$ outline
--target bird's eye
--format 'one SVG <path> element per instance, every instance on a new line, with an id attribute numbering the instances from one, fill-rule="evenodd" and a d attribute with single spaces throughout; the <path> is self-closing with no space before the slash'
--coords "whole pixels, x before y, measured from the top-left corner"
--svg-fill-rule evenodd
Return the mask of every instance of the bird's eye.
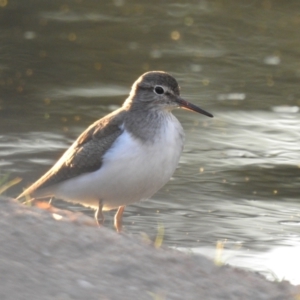
<path id="1" fill-rule="evenodd" d="M 154 92 L 159 95 L 164 94 L 165 91 L 164 91 L 163 87 L 159 86 L 157 86 L 154 88 Z"/>

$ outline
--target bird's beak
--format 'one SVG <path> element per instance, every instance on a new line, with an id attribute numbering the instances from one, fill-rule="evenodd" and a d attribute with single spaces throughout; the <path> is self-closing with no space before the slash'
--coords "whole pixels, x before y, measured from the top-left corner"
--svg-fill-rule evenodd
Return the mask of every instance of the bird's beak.
<path id="1" fill-rule="evenodd" d="M 185 100 L 180 97 L 177 97 L 176 101 L 179 105 L 182 109 L 183 108 L 200 113 L 207 116 L 212 118 L 213 116 L 212 114 L 191 103 Z"/>

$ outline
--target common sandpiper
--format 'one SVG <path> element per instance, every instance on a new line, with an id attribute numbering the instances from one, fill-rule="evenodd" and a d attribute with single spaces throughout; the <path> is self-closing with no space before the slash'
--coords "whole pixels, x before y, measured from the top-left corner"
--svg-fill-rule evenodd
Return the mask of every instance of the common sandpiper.
<path id="1" fill-rule="evenodd" d="M 209 117 L 213 117 L 213 115 L 181 98 L 179 86 L 174 77 L 162 71 L 151 71 L 140 76 L 133 85 L 129 96 L 120 108 L 100 119 L 87 128 L 77 139 L 50 170 L 17 197 L 18 200 L 24 197 L 34 199 L 41 199 L 54 197 L 96 209 L 95 217 L 98 224 L 103 224 L 104 218 L 102 211 L 117 209 L 114 219 L 114 224 L 117 231 L 121 231 L 123 211 L 126 205 L 149 198 L 168 182 L 176 168 L 183 149 L 184 139 L 184 132 L 182 126 L 171 111 L 176 108 L 183 108 L 200 113 Z"/>

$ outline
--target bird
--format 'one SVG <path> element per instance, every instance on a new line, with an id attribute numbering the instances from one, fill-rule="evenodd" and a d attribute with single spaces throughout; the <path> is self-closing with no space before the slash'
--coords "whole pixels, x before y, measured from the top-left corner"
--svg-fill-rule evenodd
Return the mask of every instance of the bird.
<path id="1" fill-rule="evenodd" d="M 20 200 L 24 198 L 34 200 L 39 199 L 56 198 L 95 209 L 95 216 L 96 222 L 100 227 L 104 221 L 103 211 L 117 209 L 114 219 L 114 225 L 118 233 L 122 230 L 122 216 L 126 205 L 150 198 L 169 181 L 176 169 L 183 149 L 185 133 L 180 123 L 172 113 L 175 108 L 182 108 L 212 117 L 212 114 L 189 102 L 180 96 L 180 89 L 178 83 L 174 77 L 163 71 L 150 71 L 141 75 L 133 84 L 129 95 L 120 108 L 99 119 L 85 130 L 65 152 L 52 168 L 19 195 L 16 199 Z"/>

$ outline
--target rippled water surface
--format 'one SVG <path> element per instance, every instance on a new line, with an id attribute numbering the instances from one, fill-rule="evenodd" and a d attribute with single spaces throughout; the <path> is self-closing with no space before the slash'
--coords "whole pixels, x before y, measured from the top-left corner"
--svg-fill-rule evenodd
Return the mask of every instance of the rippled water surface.
<path id="1" fill-rule="evenodd" d="M 300 2 L 292 0 L 286 3 L 278 1 L 191 1 L 185 3 L 167 0 L 158 2 L 117 0 L 113 1 L 20 1 L 2 1 L 0 8 L 0 144 L 0 176 L 23 177 L 21 183 L 7 191 L 7 195 L 14 196 L 44 173 L 72 142 L 89 124 L 120 106 L 128 93 L 133 82 L 139 75 L 148 70 L 164 70 L 174 75 L 180 83 L 183 97 L 215 114 L 213 120 L 184 110 L 174 112 L 186 130 L 186 144 L 179 166 L 171 181 L 150 200 L 127 207 L 124 216 L 125 229 L 135 234 L 143 232 L 154 240 L 158 230 L 164 229 L 164 244 L 202 254 L 224 262 L 260 271 L 270 278 L 287 279 L 296 284 L 300 284 L 300 260 L 298 255 L 300 248 L 300 129 L 299 107 L 300 103 L 299 83 L 300 75 Z M 112 212 L 108 214 L 106 225 L 112 227 Z M 57 205 L 73 209 L 81 209 L 56 201 Z"/>

